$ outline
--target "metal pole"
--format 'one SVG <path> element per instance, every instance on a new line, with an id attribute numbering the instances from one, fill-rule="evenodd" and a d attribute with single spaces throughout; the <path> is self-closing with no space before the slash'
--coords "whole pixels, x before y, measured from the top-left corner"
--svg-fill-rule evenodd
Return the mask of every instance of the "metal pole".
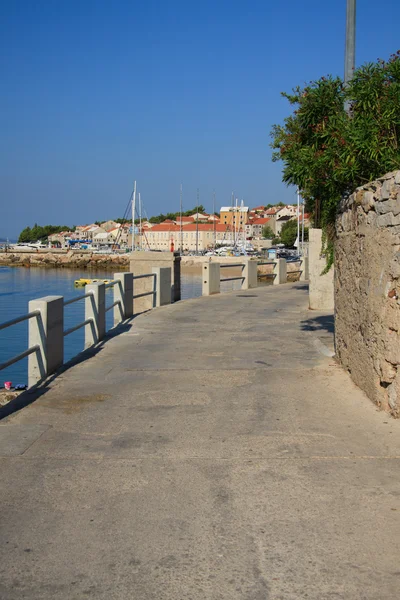
<path id="1" fill-rule="evenodd" d="M 134 221 L 135 221 L 136 200 L 136 179 L 134 183 L 134 188 L 132 200 L 132 251 L 136 250 L 135 249 L 135 225 Z"/>
<path id="2" fill-rule="evenodd" d="M 301 252 L 303 256 L 304 254 L 304 226 L 305 228 L 304 219 L 304 201 L 303 199 L 302 206 L 302 233 Z"/>
<path id="3" fill-rule="evenodd" d="M 180 249 L 181 255 L 183 252 L 183 238 L 182 219 L 182 183 L 180 186 Z"/>
<path id="4" fill-rule="evenodd" d="M 298 188 L 297 191 L 297 241 L 297 254 L 299 254 L 300 240 L 300 193 Z"/>
<path id="5" fill-rule="evenodd" d="M 196 219 L 196 257 L 198 254 L 198 216 L 199 198 L 199 188 L 197 188 L 197 200 Z"/>
<path id="6" fill-rule="evenodd" d="M 215 189 L 213 192 L 213 244 L 214 250 L 215 252 L 216 244 L 216 224 L 215 205 Z"/>
<path id="7" fill-rule="evenodd" d="M 139 245 L 141 251 L 142 249 L 142 212 L 141 195 L 139 191 Z"/>
<path id="8" fill-rule="evenodd" d="M 346 25 L 345 61 L 344 83 L 346 84 L 352 79 L 355 67 L 355 48 L 356 26 L 356 0 L 347 0 Z"/>

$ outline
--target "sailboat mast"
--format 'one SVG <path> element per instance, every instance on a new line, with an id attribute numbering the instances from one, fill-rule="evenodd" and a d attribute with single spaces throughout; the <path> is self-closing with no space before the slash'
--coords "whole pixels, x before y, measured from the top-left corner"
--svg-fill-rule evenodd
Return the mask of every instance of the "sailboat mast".
<path id="1" fill-rule="evenodd" d="M 180 185 L 180 249 L 181 255 L 183 252 L 183 236 L 182 217 L 182 182 Z"/>
<path id="2" fill-rule="evenodd" d="M 199 201 L 199 188 L 197 188 L 197 207 L 196 211 L 197 215 L 196 218 L 196 257 L 198 254 L 198 219 Z"/>
<path id="3" fill-rule="evenodd" d="M 237 245 L 237 229 L 238 211 L 238 200 L 236 197 L 235 209 L 235 213 L 234 211 L 235 217 L 235 221 L 234 219 L 235 227 L 235 237 L 234 246 L 236 249 Z"/>
<path id="4" fill-rule="evenodd" d="M 135 249 L 135 225 L 134 221 L 135 221 L 136 200 L 136 179 L 134 182 L 134 187 L 132 199 L 132 251 L 136 250 Z"/>
<path id="5" fill-rule="evenodd" d="M 215 189 L 213 192 L 213 245 L 215 251 L 216 245 L 216 224 L 215 205 Z"/>
<path id="6" fill-rule="evenodd" d="M 231 226 L 233 225 L 232 229 L 233 235 L 233 243 L 234 241 L 235 234 L 234 225 L 235 220 L 234 217 L 234 193 L 233 191 L 231 197 L 232 213 Z"/>
<path id="7" fill-rule="evenodd" d="M 141 195 L 139 191 L 139 245 L 141 251 L 142 249 L 142 212 Z"/>

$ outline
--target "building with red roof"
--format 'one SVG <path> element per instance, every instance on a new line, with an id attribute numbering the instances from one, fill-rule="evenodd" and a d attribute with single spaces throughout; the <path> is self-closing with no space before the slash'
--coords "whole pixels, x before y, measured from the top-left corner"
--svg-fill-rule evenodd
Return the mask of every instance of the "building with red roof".
<path id="1" fill-rule="evenodd" d="M 146 232 L 142 247 L 154 250 L 160 250 L 169 251 L 173 243 L 176 250 L 182 246 L 182 250 L 191 251 L 202 251 L 212 247 L 216 243 L 220 245 L 226 242 L 231 244 L 235 238 L 235 233 L 230 226 L 215 222 L 213 223 L 193 223 L 183 224 L 181 229 L 180 224 L 163 222 L 152 227 L 152 229 Z"/>

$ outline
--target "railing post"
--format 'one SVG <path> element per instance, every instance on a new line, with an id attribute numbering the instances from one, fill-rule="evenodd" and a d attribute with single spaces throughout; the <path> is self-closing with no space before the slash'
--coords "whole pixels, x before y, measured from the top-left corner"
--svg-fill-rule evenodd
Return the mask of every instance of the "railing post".
<path id="1" fill-rule="evenodd" d="M 273 284 L 276 285 L 282 284 L 287 282 L 287 264 L 285 259 L 283 258 L 277 258 L 279 259 L 274 259 L 275 267 L 274 272 L 276 275 L 274 278 Z"/>
<path id="2" fill-rule="evenodd" d="M 172 303 L 171 302 L 171 267 L 153 267 L 152 271 L 155 275 L 154 289 L 155 293 L 153 306 L 158 307 Z"/>
<path id="3" fill-rule="evenodd" d="M 90 293 L 91 297 L 85 298 L 85 320 L 91 319 L 91 323 L 85 326 L 85 349 L 97 343 L 103 339 L 105 334 L 105 283 L 96 283 L 92 284 L 86 285 L 85 289 L 85 293 Z"/>
<path id="4" fill-rule="evenodd" d="M 39 351 L 28 356 L 28 384 L 30 388 L 43 378 L 53 373 L 62 366 L 64 359 L 64 308 L 63 304 L 64 300 L 62 296 L 48 296 L 41 298 L 29 301 L 29 312 L 40 310 L 40 315 L 29 320 L 29 324 L 28 329 L 29 347 L 39 345 Z"/>
<path id="5" fill-rule="evenodd" d="M 307 281 L 309 278 L 309 260 L 308 256 L 302 256 L 301 262 L 301 266 L 300 281 Z"/>
<path id="6" fill-rule="evenodd" d="M 114 306 L 114 325 L 116 325 L 124 319 L 132 317 L 133 313 L 133 273 L 123 272 L 125 273 L 118 273 L 114 274 L 114 278 L 118 283 L 113 287 L 114 297 L 114 302 L 119 301 L 119 305 Z"/>
<path id="7" fill-rule="evenodd" d="M 245 265 L 243 271 L 243 276 L 244 278 L 242 282 L 242 290 L 246 290 L 258 287 L 257 286 L 257 261 L 249 259 L 245 260 Z"/>
<path id="8" fill-rule="evenodd" d="M 220 263 L 207 262 L 202 264 L 202 295 L 207 296 L 220 293 Z"/>

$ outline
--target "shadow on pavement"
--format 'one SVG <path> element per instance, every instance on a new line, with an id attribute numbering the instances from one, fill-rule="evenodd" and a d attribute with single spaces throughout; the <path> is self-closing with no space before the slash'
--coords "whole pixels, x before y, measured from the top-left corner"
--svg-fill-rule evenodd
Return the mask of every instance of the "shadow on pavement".
<path id="1" fill-rule="evenodd" d="M 311 318 L 301 322 L 301 329 L 304 331 L 315 331 L 324 332 L 332 334 L 334 333 L 334 314 L 328 315 L 322 315 Z"/>
<path id="2" fill-rule="evenodd" d="M 82 351 L 66 363 L 44 381 L 36 386 L 25 391 L 20 394 L 15 398 L 6 404 L 0 407 L 0 421 L 5 418 L 31 404 L 47 392 L 52 382 L 60 375 L 64 373 L 71 368 L 97 355 L 103 348 L 106 343 L 115 337 L 131 329 L 134 318 L 140 314 L 137 314 L 127 321 L 118 325 L 107 332 L 105 338 L 98 344 Z"/>

